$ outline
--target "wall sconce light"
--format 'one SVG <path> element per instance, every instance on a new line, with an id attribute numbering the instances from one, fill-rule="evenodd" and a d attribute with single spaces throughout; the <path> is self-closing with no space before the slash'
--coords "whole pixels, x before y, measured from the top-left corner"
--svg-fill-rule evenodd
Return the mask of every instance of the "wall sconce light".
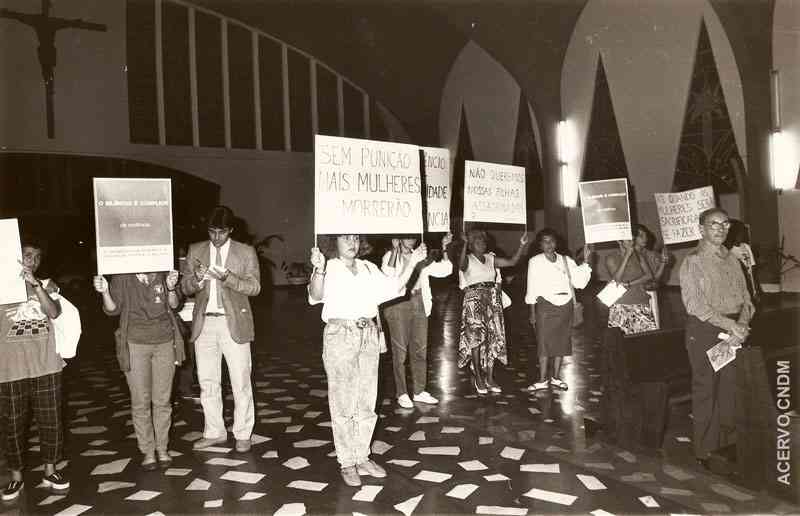
<path id="1" fill-rule="evenodd" d="M 578 188 L 578 179 L 575 173 L 575 140 L 573 132 L 572 124 L 566 120 L 558 121 L 557 130 L 557 145 L 562 197 L 562 204 L 566 207 L 575 207 L 577 204 Z"/>
<path id="2" fill-rule="evenodd" d="M 777 132 L 781 131 L 781 108 L 780 101 L 781 97 L 780 92 L 780 75 L 779 70 L 771 70 L 771 76 L 772 118 L 772 131 Z"/>
<path id="3" fill-rule="evenodd" d="M 788 135 L 780 130 L 771 133 L 769 142 L 770 162 L 771 175 L 773 187 L 778 190 L 791 189 L 795 187 L 797 175 L 797 168 L 798 158 L 796 151 L 792 147 L 787 140 Z"/>

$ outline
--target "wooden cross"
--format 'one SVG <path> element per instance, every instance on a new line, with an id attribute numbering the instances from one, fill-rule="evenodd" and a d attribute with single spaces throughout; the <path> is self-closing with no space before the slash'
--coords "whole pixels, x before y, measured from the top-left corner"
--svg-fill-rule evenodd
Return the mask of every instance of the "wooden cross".
<path id="1" fill-rule="evenodd" d="M 41 0 L 41 14 L 32 14 L 13 11 L 4 8 L 0 10 L 0 18 L 6 18 L 18 21 L 34 29 L 39 40 L 38 55 L 43 80 L 45 85 L 47 128 L 48 138 L 54 138 L 54 70 L 57 59 L 57 50 L 55 44 L 56 31 L 67 28 L 106 32 L 107 25 L 88 22 L 78 19 L 50 18 L 51 0 Z"/>

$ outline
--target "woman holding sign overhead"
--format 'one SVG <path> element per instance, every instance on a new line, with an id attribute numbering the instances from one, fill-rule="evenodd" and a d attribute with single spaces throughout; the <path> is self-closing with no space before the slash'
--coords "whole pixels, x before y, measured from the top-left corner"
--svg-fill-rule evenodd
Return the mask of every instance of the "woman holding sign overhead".
<path id="1" fill-rule="evenodd" d="M 120 326 L 115 332 L 117 354 L 120 370 L 124 372 L 131 394 L 132 420 L 139 448 L 143 456 L 141 467 L 147 471 L 169 466 L 172 460 L 168 450 L 169 433 L 172 421 L 171 393 L 175 367 L 183 362 L 185 355 L 184 343 L 179 324 L 173 311 L 180 305 L 180 293 L 177 287 L 179 276 L 178 271 L 114 275 L 109 283 L 103 275 L 94 276 L 93 283 L 95 290 L 100 294 L 103 311 L 110 316 L 119 316 Z"/>
<path id="2" fill-rule="evenodd" d="M 584 288 L 589 282 L 592 270 L 588 262 L 592 253 L 592 248 L 589 244 L 584 247 L 584 262 L 579 266 L 572 258 L 557 253 L 558 234 L 554 231 L 546 228 L 537 233 L 536 242 L 540 252 L 529 260 L 525 302 L 530 305 L 530 323 L 535 329 L 539 361 L 539 381 L 529 386 L 528 391 L 543 390 L 551 386 L 566 391 L 569 385 L 559 377 L 563 356 L 572 355 L 571 334 L 575 311 L 574 288 Z"/>
<path id="3" fill-rule="evenodd" d="M 461 236 L 464 241 L 461 254 L 459 275 L 460 287 L 464 290 L 459 347 L 459 367 L 463 367 L 469 363 L 473 376 L 473 386 L 478 394 L 497 393 L 503 392 L 492 376 L 495 359 L 504 364 L 507 364 L 505 329 L 499 267 L 508 267 L 516 265 L 524 252 L 527 242 L 527 234 L 521 235 L 519 247 L 511 259 L 497 257 L 492 253 L 487 251 L 487 233 L 482 230 L 473 229 Z"/>
<path id="4" fill-rule="evenodd" d="M 312 274 L 308 289 L 310 305 L 323 303 L 322 320 L 326 323 L 323 333 L 323 362 L 328 380 L 329 402 L 334 443 L 343 479 L 348 486 L 361 486 L 360 475 L 382 478 L 386 476 L 385 470 L 369 458 L 371 440 L 377 417 L 375 410 L 377 393 L 380 344 L 376 320 L 378 305 L 403 294 L 408 281 L 416 265 L 427 257 L 426 245 L 422 244 L 413 251 L 395 276 L 387 276 L 375 265 L 357 258 L 360 240 L 359 235 L 338 235 L 334 240 L 329 259 L 316 247 L 311 249 Z"/>
<path id="5" fill-rule="evenodd" d="M 606 267 L 612 280 L 626 289 L 623 295 L 610 306 L 608 322 L 608 328 L 618 327 L 626 334 L 634 334 L 658 329 L 647 290 L 654 290 L 662 276 L 669 257 L 665 246 L 659 255 L 649 249 L 652 241 L 652 233 L 643 225 L 637 224 L 632 227 L 634 234 L 634 240 L 619 241 L 619 252 L 607 256 L 605 262 Z"/>

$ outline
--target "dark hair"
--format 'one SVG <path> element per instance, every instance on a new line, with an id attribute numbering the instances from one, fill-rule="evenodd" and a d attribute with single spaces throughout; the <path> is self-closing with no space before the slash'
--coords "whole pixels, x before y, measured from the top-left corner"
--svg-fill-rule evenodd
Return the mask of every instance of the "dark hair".
<path id="1" fill-rule="evenodd" d="M 36 236 L 32 235 L 23 235 L 21 239 L 21 249 L 27 248 L 34 248 L 40 251 L 43 256 L 45 254 L 46 246 L 44 241 L 40 238 Z"/>
<path id="2" fill-rule="evenodd" d="M 549 236 L 555 240 L 557 249 L 560 248 L 561 238 L 559 234 L 554 230 L 550 228 L 544 228 L 536 234 L 534 241 L 536 245 L 536 249 L 535 252 L 537 253 L 541 251 L 541 244 L 544 238 Z"/>
<path id="3" fill-rule="evenodd" d="M 318 235 L 317 242 L 318 247 L 327 260 L 338 258 L 338 253 L 337 240 L 339 236 L 342 236 L 346 234 L 329 234 L 327 235 Z M 357 235 L 361 241 L 362 235 Z"/>
<path id="4" fill-rule="evenodd" d="M 207 218 L 207 228 L 229 229 L 233 229 L 235 220 L 233 213 L 229 207 L 220 205 L 212 209 Z"/>
<path id="5" fill-rule="evenodd" d="M 725 241 L 723 245 L 729 249 L 744 243 L 749 243 L 747 227 L 742 221 L 735 219 L 730 220 L 731 225 Z"/>
<path id="6" fill-rule="evenodd" d="M 705 224 L 706 220 L 712 215 L 719 213 L 729 217 L 729 215 L 727 211 L 719 207 L 712 207 L 700 213 L 699 218 L 699 224 L 701 225 Z"/>
<path id="7" fill-rule="evenodd" d="M 633 232 L 633 239 L 635 240 L 639 232 L 643 232 L 646 237 L 645 248 L 652 249 L 655 239 L 653 233 L 645 225 L 641 224 L 635 224 L 632 226 Z"/>

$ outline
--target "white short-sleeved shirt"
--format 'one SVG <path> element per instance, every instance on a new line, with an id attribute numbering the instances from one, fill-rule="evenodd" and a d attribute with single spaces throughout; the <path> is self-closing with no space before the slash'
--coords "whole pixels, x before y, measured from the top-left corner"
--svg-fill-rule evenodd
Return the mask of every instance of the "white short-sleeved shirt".
<path id="1" fill-rule="evenodd" d="M 353 274 L 347 267 L 341 259 L 336 258 L 328 261 L 324 283 L 323 300 L 315 300 L 309 294 L 309 302 L 312 306 L 323 302 L 322 319 L 325 323 L 332 319 L 349 319 L 370 318 L 378 315 L 378 305 L 402 295 L 399 278 L 386 275 L 373 264 L 364 260 L 355 259 L 358 274 Z"/>
<path id="2" fill-rule="evenodd" d="M 528 266 L 527 285 L 525 300 L 526 304 L 535 304 L 540 296 L 556 306 L 562 306 L 568 303 L 572 298 L 570 290 L 570 284 L 564 262 L 564 256 L 557 254 L 555 262 L 550 262 L 543 252 L 530 258 Z M 591 277 L 592 268 L 586 263 L 578 266 L 572 258 L 566 256 L 573 287 L 581 289 L 587 285 Z"/>

